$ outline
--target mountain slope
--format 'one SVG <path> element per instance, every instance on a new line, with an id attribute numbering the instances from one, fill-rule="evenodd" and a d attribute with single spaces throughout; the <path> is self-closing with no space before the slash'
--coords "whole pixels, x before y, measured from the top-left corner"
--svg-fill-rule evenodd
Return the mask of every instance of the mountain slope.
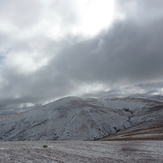
<path id="1" fill-rule="evenodd" d="M 100 139 L 98 140 L 103 141 L 109 141 L 118 140 L 122 141 L 123 140 L 128 140 L 126 141 L 131 140 L 163 140 L 163 125 L 159 126 L 157 126 L 144 129 L 135 129 L 135 127 L 131 128 L 128 130 L 122 131 L 111 136 Z"/>
<path id="2" fill-rule="evenodd" d="M 55 101 L 37 109 L 30 110 L 30 111 L 18 114 L 0 116 L 0 141 L 5 141 L 12 140 L 10 141 L 23 140 L 93 140 L 105 137 L 116 133 L 121 131 L 125 131 L 127 128 L 131 128 L 139 124 L 142 124 L 141 128 L 146 128 L 149 126 L 153 126 L 157 125 L 162 122 L 163 112 L 163 104 L 161 101 L 157 101 L 138 98 L 117 98 L 113 99 L 91 98 L 86 98 L 68 97 L 63 99 Z"/>

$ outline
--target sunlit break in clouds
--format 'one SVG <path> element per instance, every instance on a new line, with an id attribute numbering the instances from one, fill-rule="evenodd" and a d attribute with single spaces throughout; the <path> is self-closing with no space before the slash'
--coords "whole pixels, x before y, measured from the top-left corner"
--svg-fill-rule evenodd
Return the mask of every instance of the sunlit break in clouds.
<path id="1" fill-rule="evenodd" d="M 105 0 L 100 0 L 102 1 L 97 0 L 91 1 L 86 0 L 82 1 L 78 1 L 77 6 L 73 6 L 76 7 L 78 9 L 79 19 L 80 20 L 76 27 L 74 28 L 74 32 L 77 33 L 87 36 L 94 36 L 98 34 L 101 30 L 108 29 L 111 24 L 113 21 L 114 14 L 115 4 L 114 0 L 107 1 Z"/>

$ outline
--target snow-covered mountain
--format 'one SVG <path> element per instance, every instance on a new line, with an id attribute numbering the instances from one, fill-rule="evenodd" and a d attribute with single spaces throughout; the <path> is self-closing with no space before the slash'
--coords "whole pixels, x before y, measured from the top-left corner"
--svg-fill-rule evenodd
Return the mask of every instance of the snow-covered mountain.
<path id="1" fill-rule="evenodd" d="M 0 116 L 0 141 L 4 141 L 31 140 L 94 140 L 108 136 L 116 133 L 120 131 L 122 132 L 129 128 L 132 128 L 138 126 L 138 128 L 146 128 L 150 127 L 157 126 L 163 121 L 163 102 L 156 100 L 149 100 L 141 98 L 115 98 L 111 99 L 103 98 L 87 98 L 67 97 L 48 104 L 39 108 L 31 110 L 27 112 L 17 114 L 7 115 Z"/>
<path id="2" fill-rule="evenodd" d="M 131 98 L 131 97 L 136 98 L 144 98 L 154 100 L 159 100 L 163 101 L 163 95 L 153 95 L 146 93 L 144 93 L 140 94 L 138 93 L 133 95 L 127 96 Z"/>

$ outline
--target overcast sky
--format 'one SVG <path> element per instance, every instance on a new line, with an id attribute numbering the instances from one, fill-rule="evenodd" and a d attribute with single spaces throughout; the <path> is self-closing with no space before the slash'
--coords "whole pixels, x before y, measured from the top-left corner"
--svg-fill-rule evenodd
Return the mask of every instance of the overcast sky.
<path id="1" fill-rule="evenodd" d="M 161 0 L 60 0 L 0 0 L 0 109 L 5 110 L 31 103 L 31 104 L 44 103 L 69 95 L 78 96 L 85 94 L 97 93 L 99 91 L 111 91 L 118 90 L 124 93 L 142 93 L 149 92 L 163 94 L 163 88 L 163 1 Z"/>

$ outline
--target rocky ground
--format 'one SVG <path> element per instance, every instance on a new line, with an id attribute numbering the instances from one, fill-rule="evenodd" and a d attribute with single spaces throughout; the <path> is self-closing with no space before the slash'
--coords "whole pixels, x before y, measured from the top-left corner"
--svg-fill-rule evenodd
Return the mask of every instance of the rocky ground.
<path id="1" fill-rule="evenodd" d="M 19 142 L 0 142 L 0 163 L 59 163 L 132 163 L 163 163 L 163 141 L 39 141 L 35 142 L 31 141 L 26 141 L 22 142 L 18 141 Z M 47 148 L 44 148 L 43 145 L 47 145 Z"/>

